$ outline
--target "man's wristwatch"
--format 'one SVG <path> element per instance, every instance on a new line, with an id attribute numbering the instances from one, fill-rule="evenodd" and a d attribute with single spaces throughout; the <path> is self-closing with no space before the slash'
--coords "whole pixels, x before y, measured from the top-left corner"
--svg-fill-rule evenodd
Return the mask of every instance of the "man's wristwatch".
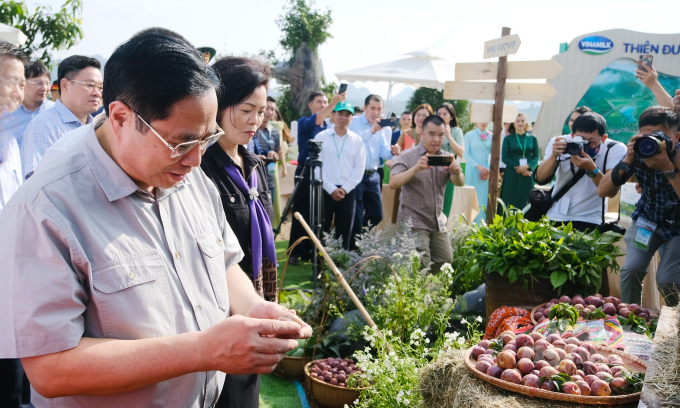
<path id="1" fill-rule="evenodd" d="M 674 178 L 678 172 L 678 169 L 674 169 L 672 170 L 668 170 L 663 172 L 664 176 L 669 180 Z"/>
<path id="2" fill-rule="evenodd" d="M 592 170 L 586 170 L 586 174 L 589 178 L 593 178 L 597 176 L 598 173 L 599 175 L 599 168 L 596 167 L 595 169 L 591 171 Z"/>

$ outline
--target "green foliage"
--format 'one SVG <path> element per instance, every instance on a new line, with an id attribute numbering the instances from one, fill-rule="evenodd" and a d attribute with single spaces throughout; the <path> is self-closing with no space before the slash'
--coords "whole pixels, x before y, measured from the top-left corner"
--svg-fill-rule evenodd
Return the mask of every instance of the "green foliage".
<path id="1" fill-rule="evenodd" d="M 573 306 L 567 303 L 560 303 L 555 305 L 550 309 L 549 314 L 549 319 L 552 320 L 556 318 L 560 320 L 567 320 L 571 325 L 575 325 L 578 321 L 579 313 L 577 309 Z"/>
<path id="2" fill-rule="evenodd" d="M 334 97 L 337 92 L 338 88 L 337 84 L 333 82 L 327 83 L 324 76 L 322 76 L 321 79 L 321 91 L 325 93 L 329 101 Z"/>
<path id="3" fill-rule="evenodd" d="M 624 329 L 630 328 L 630 330 L 636 333 L 645 335 L 652 339 L 653 339 L 657 328 L 658 322 L 658 318 L 650 320 L 649 325 L 646 320 L 637 316 L 631 312 L 627 318 L 622 316 L 618 316 L 618 319 L 623 328 L 625 325 Z"/>
<path id="4" fill-rule="evenodd" d="M 443 92 L 432 88 L 420 87 L 414 93 L 407 104 L 406 109 L 412 111 L 421 104 L 426 103 L 430 104 L 434 110 L 438 108 L 442 103 L 447 102 L 453 104 L 460 127 L 464 133 L 474 129 L 474 124 L 469 122 L 469 102 L 465 100 L 448 100 L 444 99 Z"/>
<path id="5" fill-rule="evenodd" d="M 67 0 L 57 12 L 53 13 L 50 6 L 37 6 L 35 10 L 31 15 L 25 2 L 7 1 L 0 2 L 0 22 L 20 29 L 27 37 L 26 44 L 20 48 L 32 59 L 39 60 L 52 68 L 52 50 L 66 50 L 76 44 L 82 37 L 81 25 L 82 21 L 82 0 Z"/>
<path id="6" fill-rule="evenodd" d="M 296 49 L 304 42 L 313 50 L 315 50 L 328 39 L 332 37 L 328 30 L 333 21 L 330 9 L 327 9 L 325 13 L 311 9 L 314 3 L 313 0 L 290 0 L 288 7 L 284 8 L 285 13 L 277 19 L 276 23 L 283 33 L 280 43 L 284 50 L 290 54 L 292 58 Z"/>
<path id="7" fill-rule="evenodd" d="M 545 217 L 538 222 L 531 222 L 525 219 L 520 211 L 513 211 L 506 219 L 497 214 L 492 225 L 485 225 L 475 228 L 464 244 L 465 259 L 458 261 L 458 265 L 473 275 L 481 272 L 496 273 L 507 277 L 510 283 L 519 282 L 528 290 L 536 282 L 549 280 L 559 294 L 569 293 L 596 294 L 601 285 L 602 275 L 608 268 L 617 272 L 619 268 L 616 258 L 622 255 L 615 243 L 623 237 L 613 232 L 601 234 L 597 231 L 583 233 L 572 229 L 571 223 L 564 226 L 557 226 Z"/>
<path id="8" fill-rule="evenodd" d="M 277 99 L 277 105 L 282 116 L 281 120 L 285 121 L 289 126 L 292 121 L 300 118 L 300 112 L 293 106 L 290 85 L 286 84 L 283 84 L 280 86 L 281 94 Z"/>
<path id="9" fill-rule="evenodd" d="M 470 260 L 471 254 L 465 249 L 464 245 L 468 238 L 475 230 L 466 224 L 460 223 L 452 230 L 451 237 L 451 241 L 453 253 L 453 260 L 451 265 L 454 270 L 450 285 L 450 289 L 451 295 L 457 297 L 457 301 L 463 306 L 468 306 L 461 303 L 465 300 L 461 295 L 467 292 L 474 290 L 484 283 L 484 278 L 481 269 L 473 271 L 468 270 L 467 267 Z"/>

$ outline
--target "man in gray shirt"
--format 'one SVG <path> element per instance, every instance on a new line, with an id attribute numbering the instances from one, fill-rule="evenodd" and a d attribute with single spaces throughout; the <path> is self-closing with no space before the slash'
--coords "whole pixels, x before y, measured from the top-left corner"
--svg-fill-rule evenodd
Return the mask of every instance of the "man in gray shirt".
<path id="1" fill-rule="evenodd" d="M 4 259 L 0 274 L 0 358 L 20 358 L 32 385 L 32 402 L 35 407 L 210 407 L 218 400 L 225 374 L 270 373 L 284 354 L 298 346 L 292 338 L 311 336 L 311 328 L 283 307 L 261 299 L 237 264 L 243 254 L 225 218 L 216 186 L 198 168 L 204 150 L 223 133 L 216 123 L 218 78 L 194 47 L 176 33 L 156 28 L 142 31 L 117 48 L 107 63 L 104 98 L 106 113 L 97 123 L 74 130 L 81 133 L 67 150 L 28 180 L 17 192 L 0 215 L 0 259 Z"/>

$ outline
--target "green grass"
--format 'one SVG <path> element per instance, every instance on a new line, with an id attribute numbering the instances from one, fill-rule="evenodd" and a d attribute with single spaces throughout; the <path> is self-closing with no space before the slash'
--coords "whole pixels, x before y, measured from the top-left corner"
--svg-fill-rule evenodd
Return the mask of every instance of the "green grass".
<path id="1" fill-rule="evenodd" d="M 283 380 L 271 374 L 261 376 L 260 401 L 260 408 L 301 408 L 302 406 L 293 381 Z"/>
<path id="2" fill-rule="evenodd" d="M 283 290 L 292 286 L 298 286 L 303 289 L 312 289 L 313 286 L 311 280 L 312 276 L 312 264 L 309 262 L 305 262 L 298 265 L 288 265 L 285 276 L 284 275 Z M 280 259 L 278 271 L 280 277 L 282 275 L 287 257 L 280 258 L 288 248 L 288 241 L 275 241 L 277 255 L 277 259 Z"/>

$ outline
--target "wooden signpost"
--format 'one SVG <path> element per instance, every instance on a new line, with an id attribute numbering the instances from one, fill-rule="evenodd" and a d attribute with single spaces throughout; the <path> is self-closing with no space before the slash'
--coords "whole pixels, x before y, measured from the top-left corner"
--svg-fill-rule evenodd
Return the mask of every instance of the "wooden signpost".
<path id="1" fill-rule="evenodd" d="M 480 103 L 471 102 L 470 105 L 470 115 L 469 119 L 471 123 L 482 123 L 486 122 L 489 123 L 493 121 L 493 114 L 494 104 Z M 517 116 L 518 112 L 516 105 L 511 104 L 509 105 L 503 105 L 503 123 L 513 122 Z"/>
<path id="2" fill-rule="evenodd" d="M 504 108 L 504 100 L 537 101 L 546 102 L 556 95 L 556 91 L 550 84 L 528 83 L 506 83 L 506 79 L 551 79 L 563 69 L 555 61 L 541 61 L 507 62 L 507 56 L 516 54 L 521 42 L 518 35 L 510 35 L 511 28 L 503 27 L 500 38 L 485 42 L 484 49 L 484 59 L 498 57 L 498 62 L 468 63 L 456 63 L 456 81 L 445 82 L 444 98 L 460 100 L 494 100 L 493 111 L 493 132 L 489 173 L 489 193 L 486 209 L 486 224 L 492 224 L 496 214 L 497 205 L 499 172 L 501 145 L 501 133 L 503 122 L 512 121 L 507 119 L 508 113 Z M 467 81 L 481 81 L 493 79 L 497 82 L 464 82 Z M 484 202 L 484 197 L 478 197 L 479 202 Z M 477 107 L 478 110 L 487 108 Z"/>

